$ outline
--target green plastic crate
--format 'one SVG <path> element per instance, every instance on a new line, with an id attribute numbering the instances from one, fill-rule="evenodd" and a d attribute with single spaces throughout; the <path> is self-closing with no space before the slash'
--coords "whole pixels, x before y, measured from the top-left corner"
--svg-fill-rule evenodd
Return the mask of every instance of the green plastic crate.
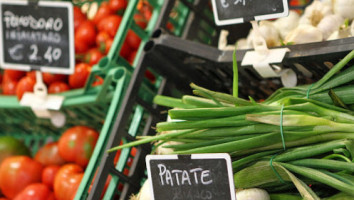
<path id="1" fill-rule="evenodd" d="M 141 56 L 145 43 L 150 39 L 151 35 L 156 28 L 160 26 L 161 22 L 159 20 L 161 12 L 167 2 L 164 0 L 147 0 L 153 9 L 151 18 L 145 30 L 142 29 L 134 23 L 133 16 L 137 9 L 138 0 L 130 0 L 123 16 L 122 21 L 116 35 L 111 49 L 108 55 L 100 61 L 98 65 L 94 66 L 93 70 L 93 74 L 89 79 L 88 83 L 92 82 L 94 78 L 95 72 L 100 73 L 111 72 L 115 67 L 113 66 L 124 66 L 125 69 L 124 76 L 121 76 L 120 80 L 122 88 L 115 92 L 106 116 L 105 121 L 101 130 L 99 138 L 78 190 L 75 199 L 86 199 L 89 192 L 90 185 L 99 165 L 111 130 L 125 92 L 125 86 L 130 80 L 130 75 L 141 58 Z M 138 50 L 132 67 L 121 57 L 117 55 L 130 28 L 132 30 L 141 38 L 142 42 Z M 132 124 L 128 131 L 134 136 L 141 132 L 142 126 L 142 121 L 146 120 L 146 114 L 141 107 L 137 106 L 134 110 L 130 119 Z M 159 79 L 153 84 L 144 79 L 144 85 L 139 91 L 140 98 L 151 103 L 160 83 Z M 130 167 L 126 164 L 132 159 L 131 149 L 128 149 L 121 152 L 121 155 L 117 164 L 117 168 L 122 172 Z M 113 176 L 105 195 L 103 199 L 113 199 L 116 194 L 116 187 L 122 187 L 118 179 Z M 178 35 L 178 30 L 184 26 L 184 21 L 183 21 L 172 30 L 173 34 Z M 188 13 L 183 13 L 182 16 L 186 17 Z"/>

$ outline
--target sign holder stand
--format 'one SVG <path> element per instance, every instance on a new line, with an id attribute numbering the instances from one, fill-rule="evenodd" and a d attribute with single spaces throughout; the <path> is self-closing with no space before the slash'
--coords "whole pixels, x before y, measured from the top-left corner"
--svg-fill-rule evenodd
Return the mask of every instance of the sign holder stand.
<path id="1" fill-rule="evenodd" d="M 241 64 L 243 66 L 248 65 L 252 65 L 257 72 L 264 78 L 280 77 L 282 82 L 285 87 L 289 87 L 296 86 L 297 80 L 296 74 L 293 70 L 289 69 L 283 69 L 279 66 L 272 64 L 273 63 L 281 63 L 286 53 L 290 51 L 288 48 L 282 48 L 268 49 L 267 45 L 265 40 L 261 34 L 257 21 L 251 21 L 252 27 L 254 31 L 254 35 L 253 40 L 254 51 L 247 51 Z"/>
<path id="2" fill-rule="evenodd" d="M 46 86 L 43 81 L 42 72 L 37 70 L 36 73 L 36 82 L 34 88 L 34 93 L 29 92 L 25 92 L 20 102 L 21 106 L 29 106 L 37 117 L 42 118 L 46 118 L 50 119 L 53 125 L 57 127 L 63 127 L 65 124 L 66 118 L 63 113 L 59 111 L 62 105 L 64 100 L 64 96 L 54 95 L 48 95 Z"/>

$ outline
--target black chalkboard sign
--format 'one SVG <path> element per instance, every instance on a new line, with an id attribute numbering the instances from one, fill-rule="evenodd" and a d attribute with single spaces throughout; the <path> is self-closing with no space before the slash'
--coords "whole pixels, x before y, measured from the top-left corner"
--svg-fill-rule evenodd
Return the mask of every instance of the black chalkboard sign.
<path id="1" fill-rule="evenodd" d="M 28 1 L 0 1 L 0 18 L 1 22 L 0 29 L 1 42 L 0 53 L 0 63 L 1 67 L 6 68 L 24 70 L 28 71 L 32 69 L 47 72 L 66 74 L 73 73 L 75 60 L 73 38 L 73 10 L 71 2 L 45 1 L 40 1 L 36 3 L 32 3 Z"/>
<path id="2" fill-rule="evenodd" d="M 242 23 L 248 21 L 271 19 L 287 16 L 289 11 L 288 4 L 287 0 L 212 0 L 213 11 L 214 13 L 214 18 L 217 25 L 224 25 Z"/>
<path id="3" fill-rule="evenodd" d="M 151 188 L 153 195 L 153 199 L 158 200 L 165 200 L 169 199 L 178 200 L 183 200 L 187 199 L 194 200 L 235 200 L 235 192 L 231 164 L 231 160 L 229 154 L 193 154 L 191 155 L 148 155 L 146 158 L 147 170 Z"/>

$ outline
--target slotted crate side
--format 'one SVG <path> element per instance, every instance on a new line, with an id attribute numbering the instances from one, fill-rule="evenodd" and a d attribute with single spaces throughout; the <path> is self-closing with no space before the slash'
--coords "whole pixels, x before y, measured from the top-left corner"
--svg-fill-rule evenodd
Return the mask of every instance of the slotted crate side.
<path id="1" fill-rule="evenodd" d="M 232 89 L 232 80 L 233 76 L 232 67 L 233 61 L 232 57 L 233 51 L 223 51 L 211 46 L 187 40 L 167 34 L 155 34 L 156 37 L 151 40 L 152 50 L 156 54 L 160 54 L 156 58 L 159 62 L 168 63 L 172 66 L 180 66 L 176 69 L 186 72 L 180 74 L 185 74 L 191 82 L 197 81 L 203 83 L 201 85 L 214 90 L 231 93 Z M 309 84 L 319 79 L 336 63 L 354 48 L 354 37 L 337 40 L 286 46 L 290 51 L 284 58 L 282 63 L 277 63 L 280 67 L 293 69 L 297 75 L 298 84 Z M 242 60 L 248 50 L 237 50 L 236 55 L 239 72 L 239 80 L 240 96 L 244 98 L 251 96 L 256 99 L 263 99 L 267 97 L 277 89 L 283 86 L 279 78 L 263 78 L 254 70 L 252 66 L 241 66 Z M 171 73 L 173 69 L 165 69 L 166 73 Z M 210 79 L 216 82 L 216 86 L 210 83 Z M 188 45 L 188 49 L 184 48 Z"/>
<path id="2" fill-rule="evenodd" d="M 143 60 L 137 67 L 133 74 L 128 86 L 126 94 L 122 101 L 122 106 L 114 120 L 114 124 L 112 128 L 111 133 L 106 145 L 104 153 L 93 184 L 92 189 L 87 199 L 96 199 L 100 197 L 104 190 L 104 184 L 109 176 L 111 176 L 113 181 L 112 180 L 106 193 L 110 197 L 118 194 L 120 199 L 127 199 L 133 193 L 137 192 L 140 188 L 142 180 L 145 174 L 145 168 L 144 159 L 146 154 L 150 153 L 150 149 L 149 145 L 136 148 L 136 152 L 131 166 L 127 165 L 127 159 L 132 156 L 130 149 L 121 150 L 121 156 L 116 166 L 114 163 L 115 152 L 111 153 L 105 152 L 112 147 L 118 145 L 122 139 L 130 141 L 137 135 L 141 136 L 154 134 L 154 130 L 151 130 L 151 125 L 156 123 L 158 121 L 162 120 L 160 111 L 153 107 L 152 100 L 153 96 L 163 91 L 165 84 L 165 80 L 161 80 L 153 94 L 147 95 L 138 91 L 142 89 L 144 73 L 149 62 L 147 57 L 143 56 Z M 125 187 L 121 187 L 123 183 Z"/>
<path id="3" fill-rule="evenodd" d="M 163 10 L 174 6 L 169 1 L 157 0 L 150 0 L 149 2 L 153 7 L 153 11 L 151 19 L 146 29 L 144 31 L 132 21 L 133 15 L 136 10 L 138 0 L 129 1 L 127 9 L 127 16 L 125 13 L 113 44 L 116 47 L 115 50 L 111 50 L 107 57 L 103 58 L 94 68 L 99 73 L 100 71 L 109 72 L 114 69 L 113 65 L 124 66 L 127 70 L 127 75 L 129 78 L 129 74 L 134 72 L 136 64 L 141 58 L 141 53 L 143 50 L 143 45 L 148 41 L 153 30 L 161 26 L 161 19 L 160 15 Z M 101 131 L 99 140 L 97 144 L 78 190 L 75 199 L 85 199 L 92 191 L 96 191 L 93 186 L 89 194 L 89 189 L 93 178 L 97 172 L 97 167 L 100 163 L 101 158 L 104 157 L 104 152 L 107 141 L 112 129 L 114 120 L 119 109 L 118 100 L 112 99 L 112 103 L 108 110 L 108 114 L 106 118 Z M 132 30 L 143 40 L 138 51 L 137 56 L 132 67 L 122 58 L 117 53 L 123 43 L 123 39 L 119 40 L 116 38 L 125 38 L 128 29 Z M 143 98 L 148 98 L 152 99 L 152 95 L 150 94 L 150 90 L 154 90 L 155 86 L 151 85 L 147 80 L 144 80 L 144 87 L 142 87 L 141 96 Z M 120 165 L 126 166 L 127 158 L 124 154 L 129 155 L 130 151 L 122 152 L 121 158 L 119 158 Z M 113 179 L 109 185 L 116 185 L 119 183 Z M 114 194 L 108 190 L 106 196 L 113 197 Z M 93 76 L 90 76 L 89 83 L 93 80 Z M 138 117 L 134 117 L 135 121 Z M 140 124 L 140 122 L 136 122 L 136 124 Z M 140 116 L 137 113 L 136 116 Z M 114 186 L 110 186 L 111 189 Z"/>

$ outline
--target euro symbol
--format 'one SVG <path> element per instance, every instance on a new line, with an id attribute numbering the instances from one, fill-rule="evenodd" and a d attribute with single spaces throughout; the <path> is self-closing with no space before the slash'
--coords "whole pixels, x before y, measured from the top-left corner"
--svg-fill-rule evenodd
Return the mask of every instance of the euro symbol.
<path id="1" fill-rule="evenodd" d="M 226 0 L 221 0 L 221 4 L 223 8 L 225 8 L 229 7 L 229 3 L 226 2 Z"/>
<path id="2" fill-rule="evenodd" d="M 18 61 L 22 59 L 23 59 L 23 55 L 22 55 L 20 50 L 24 48 L 24 45 L 22 44 L 18 44 L 8 49 L 9 54 L 12 59 L 16 61 Z"/>

